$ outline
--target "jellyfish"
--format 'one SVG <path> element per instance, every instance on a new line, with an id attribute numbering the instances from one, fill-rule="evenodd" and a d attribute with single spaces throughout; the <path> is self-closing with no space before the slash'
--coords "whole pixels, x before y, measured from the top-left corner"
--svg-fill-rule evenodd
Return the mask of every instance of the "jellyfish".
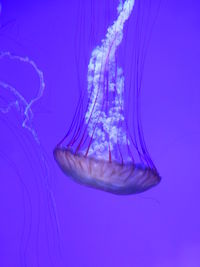
<path id="1" fill-rule="evenodd" d="M 61 170 L 68 176 L 78 183 L 97 189 L 119 195 L 125 195 L 141 193 L 157 185 L 161 179 L 159 174 L 153 162 L 150 157 L 145 144 L 144 138 L 139 119 L 135 129 L 134 134 L 131 133 L 127 118 L 128 115 L 125 108 L 128 104 L 125 100 L 125 80 L 123 70 L 118 64 L 116 54 L 117 50 L 123 39 L 123 31 L 125 23 L 129 18 L 134 8 L 135 0 L 127 0 L 125 1 L 120 1 L 117 10 L 118 14 L 117 18 L 107 30 L 105 38 L 101 41 L 101 45 L 96 47 L 92 52 L 88 65 L 87 84 L 87 99 L 85 109 L 83 106 L 83 95 L 81 95 L 76 111 L 69 130 L 65 136 L 54 149 L 54 157 Z M 138 137 L 139 143 L 135 140 L 136 132 Z"/>
<path id="2" fill-rule="evenodd" d="M 34 124 L 34 112 L 32 106 L 42 98 L 45 88 L 44 74 L 33 60 L 28 57 L 16 55 L 8 51 L 0 51 L 0 62 L 2 66 L 8 66 L 9 64 L 16 63 L 20 66 L 22 65 L 29 66 L 37 76 L 39 83 L 39 88 L 36 95 L 28 101 L 21 91 L 9 82 L 0 78 L 0 117 L 1 139 L 0 159 L 2 176 L 2 183 L 4 183 L 4 179 L 13 181 L 15 176 L 17 180 L 15 184 L 20 185 L 23 209 L 23 213 L 18 216 L 19 221 L 22 216 L 22 230 L 20 233 L 20 238 L 16 244 L 19 244 L 19 254 L 15 262 L 16 264 L 20 263 L 20 266 L 28 266 L 30 262 L 36 261 L 39 267 L 42 255 L 38 252 L 42 245 L 42 251 L 48 251 L 50 255 L 51 245 L 55 253 L 51 253 L 51 262 L 56 256 L 56 261 L 59 261 L 60 247 L 60 232 L 55 200 L 51 182 L 51 171 L 46 153 L 43 148 L 37 131 Z M 44 222 L 47 231 L 41 235 L 41 226 Z M 21 203 L 17 201 L 19 212 L 21 207 Z M 2 71 L 0 76 L 4 76 L 7 71 Z M 55 243 L 58 243 L 58 249 L 55 249 Z M 50 262 L 48 266 L 53 266 Z M 31 178 L 30 171 L 33 173 Z M 43 241 L 39 240 L 42 236 Z M 31 250 L 31 256 L 29 253 Z M 8 259 L 2 259 L 3 261 Z"/>

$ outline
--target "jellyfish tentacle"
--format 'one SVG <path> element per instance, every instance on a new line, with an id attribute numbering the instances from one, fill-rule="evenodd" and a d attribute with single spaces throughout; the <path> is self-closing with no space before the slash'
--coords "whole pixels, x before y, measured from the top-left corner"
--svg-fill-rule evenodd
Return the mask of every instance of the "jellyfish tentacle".
<path id="1" fill-rule="evenodd" d="M 36 96 L 29 102 L 12 86 L 2 81 L 0 81 L 0 86 L 5 89 L 9 91 L 14 95 L 17 100 L 16 104 L 20 105 L 21 111 L 23 113 L 24 119 L 22 123 L 22 127 L 25 128 L 31 132 L 36 142 L 39 143 L 39 140 L 33 126 L 32 125 L 33 115 L 34 117 L 32 110 L 32 105 L 40 99 L 43 95 L 45 87 L 45 85 L 43 73 L 37 66 L 35 62 L 27 57 L 23 57 L 16 55 L 11 54 L 10 52 L 6 51 L 5 52 L 1 51 L 0 54 L 0 59 L 7 57 L 11 60 L 16 60 L 21 62 L 26 63 L 33 67 L 33 68 L 38 75 L 40 82 L 39 89 Z M 14 104 L 15 103 L 11 104 L 14 105 Z"/>
<path id="2" fill-rule="evenodd" d="M 126 0 L 123 5 L 120 2 L 118 9 L 118 18 L 114 21 L 113 25 L 108 28 L 106 38 L 102 40 L 102 45 L 96 47 L 93 51 L 88 67 L 88 94 L 91 95 L 88 109 L 85 118 L 88 128 L 88 133 L 90 137 L 95 137 L 95 141 L 92 145 L 91 153 L 98 154 L 99 146 L 104 147 L 103 149 L 107 154 L 119 145 L 119 138 L 122 145 L 127 139 L 126 134 L 122 127 L 120 130 L 117 126 L 120 120 L 124 121 L 123 110 L 123 102 L 122 97 L 124 89 L 124 77 L 121 68 L 117 67 L 115 60 L 115 56 L 117 48 L 122 41 L 124 24 L 129 17 L 133 8 L 135 2 L 132 0 Z M 106 85 L 106 109 L 102 110 L 104 95 L 104 89 Z M 107 140 L 104 139 L 104 135 L 99 124 L 103 124 L 103 129 L 107 136 Z M 114 99 L 110 96 L 114 91 L 117 95 Z M 100 113 L 102 118 L 96 123 L 99 116 Z M 121 131 L 121 137 L 118 136 Z"/>

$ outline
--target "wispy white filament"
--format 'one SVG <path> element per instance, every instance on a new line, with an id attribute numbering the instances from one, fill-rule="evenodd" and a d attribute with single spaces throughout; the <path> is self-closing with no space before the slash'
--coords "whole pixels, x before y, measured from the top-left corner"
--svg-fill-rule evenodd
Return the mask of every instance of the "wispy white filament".
<path id="1" fill-rule="evenodd" d="M 40 99 L 43 95 L 45 87 L 43 73 L 37 66 L 34 61 L 33 61 L 27 57 L 22 57 L 15 55 L 13 55 L 9 52 L 0 52 L 0 59 L 6 57 L 12 60 L 20 61 L 20 62 L 28 64 L 34 69 L 37 74 L 39 78 L 40 84 L 39 89 L 36 96 L 28 102 L 19 92 L 17 89 L 10 85 L 2 81 L 0 81 L 0 87 L 10 92 L 10 93 L 13 97 L 13 102 L 10 102 L 7 107 L 0 107 L 0 112 L 5 113 L 9 112 L 12 107 L 13 107 L 17 108 L 20 112 L 23 118 L 22 125 L 23 128 L 25 128 L 30 131 L 36 141 L 39 143 L 39 139 L 38 138 L 35 130 L 32 124 L 33 118 L 32 105 Z"/>

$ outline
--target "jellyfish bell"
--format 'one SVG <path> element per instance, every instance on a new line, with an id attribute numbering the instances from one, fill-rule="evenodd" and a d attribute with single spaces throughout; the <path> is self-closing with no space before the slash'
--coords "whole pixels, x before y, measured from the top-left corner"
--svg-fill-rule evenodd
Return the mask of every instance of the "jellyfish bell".
<path id="1" fill-rule="evenodd" d="M 81 95 L 71 126 L 67 134 L 54 150 L 54 157 L 59 166 L 64 173 L 75 181 L 81 184 L 98 189 L 116 194 L 124 195 L 140 193 L 158 184 L 161 179 L 147 151 L 139 121 L 132 137 L 127 120 L 128 115 L 125 111 L 125 87 L 123 70 L 118 65 L 116 58 L 117 49 L 123 38 L 123 29 L 125 23 L 131 15 L 135 2 L 134 0 L 127 0 L 125 1 L 120 1 L 118 8 L 118 16 L 112 25 L 108 28 L 106 36 L 102 41 L 101 46 L 97 46 L 93 51 L 88 65 L 87 88 L 87 101 L 84 109 L 84 105 L 83 96 Z"/>
<path id="2" fill-rule="evenodd" d="M 84 185 L 112 193 L 117 194 L 124 195 L 140 193 L 158 184 L 160 180 L 160 178 L 157 173 L 149 168 L 144 168 L 144 166 L 131 163 L 125 164 L 120 164 L 116 162 L 112 162 L 104 160 L 99 160 L 95 158 L 91 157 L 86 157 L 79 154 L 75 154 L 71 151 L 67 149 L 59 148 L 54 149 L 54 156 L 58 164 L 65 174 L 73 178 L 77 182 Z"/>

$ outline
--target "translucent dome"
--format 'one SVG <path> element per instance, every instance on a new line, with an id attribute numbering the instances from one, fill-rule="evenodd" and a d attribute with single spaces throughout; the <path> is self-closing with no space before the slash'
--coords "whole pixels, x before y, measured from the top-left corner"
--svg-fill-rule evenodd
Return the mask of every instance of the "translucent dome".
<path id="1" fill-rule="evenodd" d="M 124 195 L 140 193 L 156 185 L 160 182 L 160 178 L 158 174 L 154 171 L 149 168 L 145 168 L 140 165 L 128 164 L 120 164 L 116 162 L 111 162 L 103 160 L 99 160 L 91 157 L 87 157 L 80 155 L 74 155 L 72 151 L 65 149 L 59 148 L 57 147 L 54 151 L 54 155 L 55 159 L 60 167 L 64 173 L 80 184 L 86 185 L 98 189 L 116 194 Z"/>

